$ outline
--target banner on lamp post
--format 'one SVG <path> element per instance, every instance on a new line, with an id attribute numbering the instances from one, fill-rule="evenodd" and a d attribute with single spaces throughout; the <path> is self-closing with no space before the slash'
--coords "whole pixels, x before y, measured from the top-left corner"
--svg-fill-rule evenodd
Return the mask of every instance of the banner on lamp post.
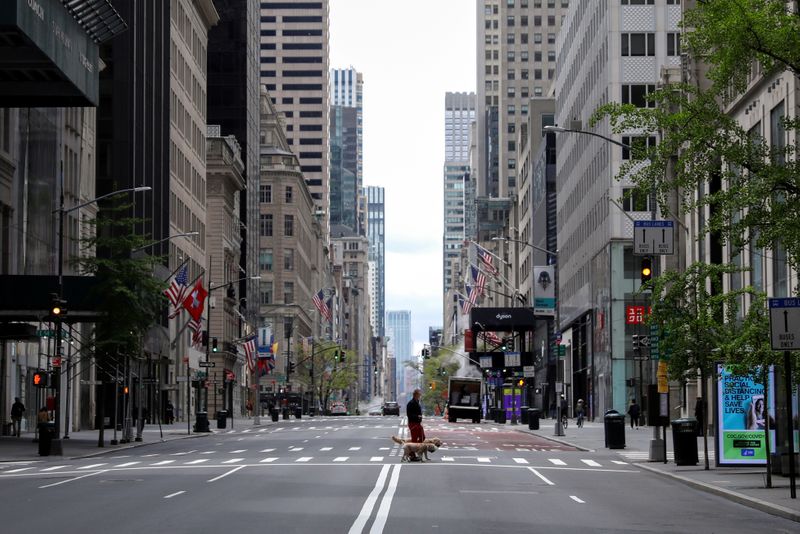
<path id="1" fill-rule="evenodd" d="M 556 303 L 555 292 L 555 275 L 553 266 L 534 266 L 534 315 L 555 316 Z"/>

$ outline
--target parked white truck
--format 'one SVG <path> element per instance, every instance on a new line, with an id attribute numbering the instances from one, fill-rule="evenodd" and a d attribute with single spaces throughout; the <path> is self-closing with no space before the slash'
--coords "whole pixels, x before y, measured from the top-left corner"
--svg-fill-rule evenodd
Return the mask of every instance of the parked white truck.
<path id="1" fill-rule="evenodd" d="M 482 379 L 478 378 L 452 377 L 449 379 L 448 400 L 449 398 L 448 410 L 448 422 L 455 422 L 459 419 L 468 419 L 475 423 L 479 423 L 481 419 L 481 401 Z"/>

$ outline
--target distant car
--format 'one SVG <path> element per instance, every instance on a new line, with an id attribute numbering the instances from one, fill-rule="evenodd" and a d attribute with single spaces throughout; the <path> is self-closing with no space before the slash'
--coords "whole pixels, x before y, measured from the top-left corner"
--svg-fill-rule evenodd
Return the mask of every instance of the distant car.
<path id="1" fill-rule="evenodd" d="M 380 406 L 374 406 L 369 408 L 368 413 L 371 416 L 378 416 L 382 415 L 382 407 Z"/>
<path id="2" fill-rule="evenodd" d="M 333 416 L 334 415 L 347 415 L 347 410 L 346 405 L 342 402 L 332 402 L 329 409 L 329 414 Z"/>
<path id="3" fill-rule="evenodd" d="M 382 413 L 384 416 L 389 415 L 395 415 L 400 416 L 400 408 L 398 402 L 385 402 L 382 407 Z"/>

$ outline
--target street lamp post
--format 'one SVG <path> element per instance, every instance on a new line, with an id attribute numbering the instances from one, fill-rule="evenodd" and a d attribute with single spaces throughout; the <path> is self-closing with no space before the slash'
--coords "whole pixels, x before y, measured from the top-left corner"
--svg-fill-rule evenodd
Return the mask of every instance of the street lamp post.
<path id="1" fill-rule="evenodd" d="M 57 210 L 59 216 L 58 225 L 57 265 L 58 283 L 58 301 L 63 306 L 63 232 L 64 218 L 66 214 L 109 197 L 128 192 L 142 192 L 151 190 L 150 186 L 143 186 L 123 189 L 102 195 L 73 207 L 66 209 L 64 203 L 63 164 L 62 162 L 59 206 Z M 55 390 L 55 435 L 52 441 L 52 453 L 56 455 L 63 455 L 60 427 L 61 422 L 60 411 L 60 405 L 61 381 L 59 376 Z M 56 314 L 54 318 L 54 326 L 56 330 L 55 349 L 58 355 L 61 355 L 62 332 L 61 331 L 62 324 L 61 314 Z M 59 367 L 59 375 L 61 374 L 61 367 Z"/>

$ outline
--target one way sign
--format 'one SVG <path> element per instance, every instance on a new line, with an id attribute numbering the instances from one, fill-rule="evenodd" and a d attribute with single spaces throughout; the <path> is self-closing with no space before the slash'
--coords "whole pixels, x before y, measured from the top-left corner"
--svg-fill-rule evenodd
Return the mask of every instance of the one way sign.
<path id="1" fill-rule="evenodd" d="M 773 350 L 787 351 L 790 350 L 800 350 L 800 299 L 796 298 L 770 298 L 769 302 L 771 337 L 771 345 Z"/>

